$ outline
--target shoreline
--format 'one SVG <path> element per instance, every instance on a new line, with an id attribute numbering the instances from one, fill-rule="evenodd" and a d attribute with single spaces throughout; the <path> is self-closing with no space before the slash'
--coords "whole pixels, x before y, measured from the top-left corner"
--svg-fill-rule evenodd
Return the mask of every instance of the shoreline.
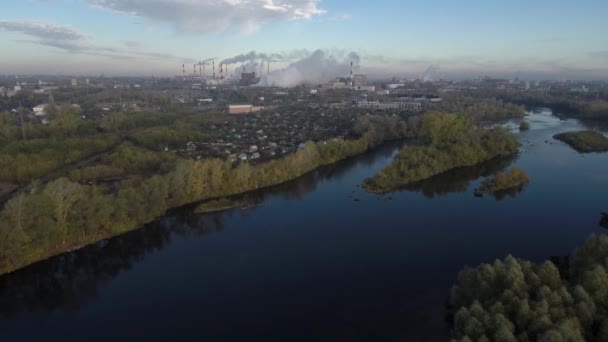
<path id="1" fill-rule="evenodd" d="M 338 158 L 334 158 L 328 162 L 319 161 L 319 163 L 310 168 L 305 169 L 293 177 L 287 178 L 275 183 L 268 184 L 223 196 L 203 198 L 173 206 L 165 208 L 162 213 L 153 217 L 152 219 L 139 222 L 128 228 L 115 233 L 108 229 L 102 230 L 96 236 L 85 239 L 88 241 L 75 241 L 72 243 L 67 243 L 58 248 L 53 249 L 23 262 L 17 262 L 9 267 L 0 268 L 0 276 L 11 274 L 27 267 L 59 255 L 75 251 L 100 242 L 114 238 L 133 231 L 138 230 L 158 220 L 166 215 L 171 211 L 190 206 L 197 205 L 201 205 L 207 202 L 219 201 L 225 199 L 231 199 L 240 196 L 245 196 L 249 193 L 271 188 L 297 179 L 324 166 L 331 165 L 348 159 L 357 157 L 374 150 L 388 143 L 407 140 L 406 136 L 397 138 L 384 138 L 374 143 L 366 143 L 365 148 L 355 153 L 346 153 Z M 236 208 L 234 207 L 229 207 L 225 208 L 210 208 L 206 213 L 218 212 Z M 357 143 L 366 142 L 367 138 L 364 136 L 351 142 Z M 278 159 L 280 161 L 284 161 L 288 158 L 297 154 L 297 152 Z"/>

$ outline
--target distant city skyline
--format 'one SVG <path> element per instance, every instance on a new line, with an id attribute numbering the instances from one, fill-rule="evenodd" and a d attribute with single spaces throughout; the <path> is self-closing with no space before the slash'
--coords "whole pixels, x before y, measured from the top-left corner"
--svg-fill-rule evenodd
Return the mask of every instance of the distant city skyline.
<path id="1" fill-rule="evenodd" d="M 2 47 L 0 74 L 45 74 L 129 76 L 172 76 L 181 74 L 183 63 L 191 73 L 193 64 L 214 56 L 218 64 L 226 59 L 253 51 L 265 57 L 243 62 L 256 71 L 266 70 L 265 61 L 271 59 L 274 72 L 286 69 L 278 77 L 293 77 L 287 66 L 295 64 L 312 67 L 331 68 L 338 64 L 342 67 L 356 54 L 358 70 L 371 78 L 402 77 L 420 77 L 432 64 L 437 75 L 452 80 L 486 75 L 502 78 L 608 80 L 608 22 L 608 2 L 599 0 L 579 2 L 559 0 L 465 1 L 396 1 L 358 2 L 338 0 L 230 0 L 208 1 L 184 0 L 5 0 L 0 17 L 0 40 Z M 315 54 L 319 49 L 324 53 L 320 57 Z M 318 77 L 328 75 L 320 71 Z"/>

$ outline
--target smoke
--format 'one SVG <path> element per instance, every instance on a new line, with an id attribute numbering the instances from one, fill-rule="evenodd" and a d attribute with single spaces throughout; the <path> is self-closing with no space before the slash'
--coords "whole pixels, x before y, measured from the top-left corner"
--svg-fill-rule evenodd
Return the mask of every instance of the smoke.
<path id="1" fill-rule="evenodd" d="M 352 60 L 354 70 L 359 70 L 360 58 L 355 52 L 345 53 L 341 51 L 329 51 L 317 50 L 309 55 L 297 61 L 290 64 L 284 69 L 277 70 L 268 75 L 262 80 L 261 84 L 270 86 L 291 87 L 301 84 L 313 84 L 326 83 L 338 77 L 348 77 L 350 72 L 350 64 Z"/>
<path id="2" fill-rule="evenodd" d="M 226 65 L 235 64 L 245 64 L 251 62 L 258 61 L 256 62 L 264 61 L 287 62 L 302 58 L 311 54 L 307 49 L 297 49 L 288 52 L 265 54 L 267 53 L 258 53 L 255 51 L 251 51 L 245 54 L 240 54 L 230 58 L 224 59 L 221 63 Z"/>
<path id="3" fill-rule="evenodd" d="M 230 58 L 224 59 L 221 63 L 226 65 L 235 64 L 239 63 L 244 64 L 251 62 L 264 60 L 277 59 L 283 59 L 283 56 L 279 54 L 271 54 L 257 53 L 254 51 L 250 51 L 249 53 L 243 54 L 238 55 Z"/>
<path id="4" fill-rule="evenodd" d="M 327 83 L 338 77 L 348 77 L 350 72 L 350 63 L 352 62 L 354 71 L 358 71 L 361 59 L 357 53 L 338 50 L 332 50 L 328 51 L 318 50 L 311 52 L 307 50 L 294 50 L 289 52 L 268 54 L 252 51 L 223 60 L 222 64 L 228 65 L 233 64 L 241 64 L 233 69 L 232 78 L 240 79 L 242 72 L 254 72 L 262 78 L 257 85 L 268 86 L 291 87 L 306 83 L 311 84 Z M 268 66 L 269 62 L 273 70 L 268 75 Z M 287 68 L 275 69 L 279 66 L 286 64 Z"/>
<path id="5" fill-rule="evenodd" d="M 430 65 L 422 74 L 420 78 L 425 82 L 432 82 L 440 79 L 439 70 L 440 72 L 440 66 L 438 65 Z"/>

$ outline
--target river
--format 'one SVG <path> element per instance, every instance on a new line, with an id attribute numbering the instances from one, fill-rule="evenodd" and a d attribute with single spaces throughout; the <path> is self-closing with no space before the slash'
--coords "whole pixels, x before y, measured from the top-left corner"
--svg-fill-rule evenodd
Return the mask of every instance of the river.
<path id="1" fill-rule="evenodd" d="M 576 120 L 561 121 L 548 110 L 537 110 L 528 117 L 532 129 L 518 134 L 523 144 L 518 157 L 490 162 L 478 167 L 458 170 L 383 196 L 368 194 L 360 186 L 363 181 L 389 163 L 399 147 L 390 144 L 367 154 L 320 169 L 294 181 L 247 196 L 255 206 L 212 214 L 194 214 L 192 206 L 171 211 L 166 217 L 140 230 L 35 264 L 0 279 L 0 339 L 7 341 L 50 340 L 118 341 L 123 339 L 157 341 L 445 341 L 451 338 L 444 305 L 459 271 L 466 265 L 474 265 L 511 255 L 540 262 L 552 256 L 566 256 L 592 233 L 605 233 L 598 223 L 601 211 L 608 211 L 608 154 L 580 154 L 551 137 L 557 133 L 583 128 Z M 532 182 L 521 192 L 481 198 L 473 197 L 473 190 L 485 176 L 513 165 L 528 172 Z"/>

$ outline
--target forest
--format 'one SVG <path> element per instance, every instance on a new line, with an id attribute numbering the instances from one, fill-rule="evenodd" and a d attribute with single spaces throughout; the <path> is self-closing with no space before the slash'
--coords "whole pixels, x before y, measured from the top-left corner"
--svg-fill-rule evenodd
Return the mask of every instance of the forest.
<path id="1" fill-rule="evenodd" d="M 395 158 L 392 163 L 373 177 L 365 180 L 364 185 L 366 190 L 376 193 L 385 193 L 415 182 L 423 180 L 455 168 L 471 166 L 499 157 L 511 155 L 517 153 L 520 144 L 513 135 L 500 128 L 488 129 L 477 127 L 470 116 L 440 113 L 431 113 L 424 117 L 417 137 L 421 144 L 405 147 Z"/>
<path id="2" fill-rule="evenodd" d="M 302 175 L 320 166 L 362 153 L 388 140 L 401 139 L 407 134 L 406 124 L 396 118 L 386 117 L 364 116 L 355 121 L 355 130 L 361 134 L 360 138 L 352 140 L 336 139 L 325 142 L 308 142 L 294 153 L 255 166 L 246 162 L 235 165 L 229 161 L 218 159 L 191 160 L 165 156 L 125 142 L 101 158 L 106 161 L 99 166 L 86 167 L 73 171 L 66 177 L 61 177 L 44 184 L 32 187 L 30 192 L 20 192 L 8 201 L 0 213 L 0 274 L 10 272 L 39 260 L 135 229 L 160 217 L 169 209 L 204 200 L 225 197 L 281 183 Z M 116 185 L 83 181 L 92 178 L 120 176 L 130 174 Z"/>
<path id="3" fill-rule="evenodd" d="M 544 342 L 567 341 L 608 341 L 608 276 L 606 260 L 608 260 L 608 237 L 604 235 L 592 235 L 581 248 L 575 250 L 567 260 L 556 265 L 551 260 L 538 264 L 508 256 L 503 261 L 497 260 L 491 264 L 482 264 L 474 268 L 468 267 L 461 271 L 450 295 L 450 307 L 453 313 L 453 327 L 456 338 L 461 342 L 474 341 L 539 341 Z"/>
<path id="4" fill-rule="evenodd" d="M 525 114 L 525 106 L 519 105 L 505 101 L 492 97 L 481 97 L 477 98 L 460 94 L 450 94 L 448 93 L 443 95 L 443 101 L 433 105 L 433 110 L 449 113 L 461 114 L 472 117 L 476 122 L 495 122 L 515 118 L 522 118 Z"/>
<path id="5" fill-rule="evenodd" d="M 589 96 L 559 92 L 561 93 L 543 92 L 524 92 L 509 90 L 496 90 L 485 89 L 476 92 L 475 97 L 493 97 L 501 101 L 523 105 L 530 107 L 546 107 L 550 108 L 558 115 L 565 117 L 570 117 L 589 122 L 604 121 L 608 120 L 608 99 L 605 94 L 594 96 Z"/>

